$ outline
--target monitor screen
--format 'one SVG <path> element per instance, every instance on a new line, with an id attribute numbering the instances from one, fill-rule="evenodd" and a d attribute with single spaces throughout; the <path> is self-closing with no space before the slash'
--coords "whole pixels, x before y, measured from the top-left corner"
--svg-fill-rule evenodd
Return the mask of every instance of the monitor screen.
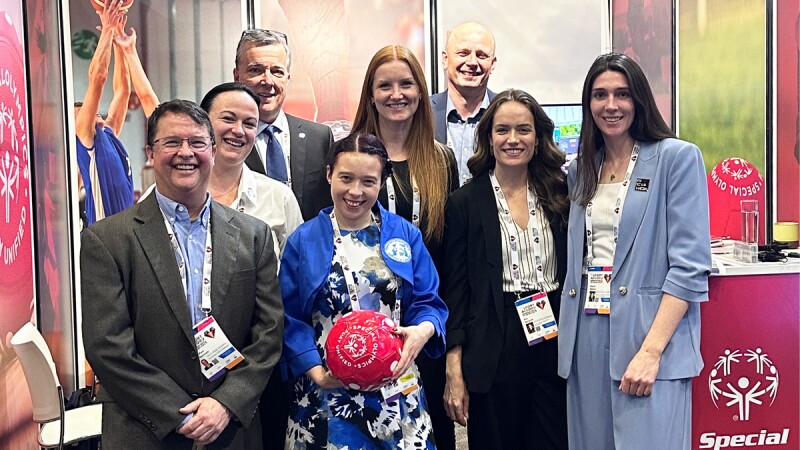
<path id="1" fill-rule="evenodd" d="M 560 148 L 566 152 L 568 162 L 577 156 L 582 119 L 582 110 L 580 104 L 552 104 L 550 105 L 542 105 L 545 112 L 551 119 L 554 123 L 554 141 Z"/>

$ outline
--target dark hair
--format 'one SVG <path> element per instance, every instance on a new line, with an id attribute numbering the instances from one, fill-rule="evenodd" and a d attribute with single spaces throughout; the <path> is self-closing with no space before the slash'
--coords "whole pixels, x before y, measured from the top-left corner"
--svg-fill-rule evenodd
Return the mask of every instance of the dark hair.
<path id="1" fill-rule="evenodd" d="M 208 114 L 196 104 L 191 101 L 179 99 L 175 99 L 159 104 L 148 119 L 147 126 L 147 145 L 152 146 L 154 142 L 158 129 L 159 122 L 164 115 L 169 113 L 179 115 L 186 115 L 197 124 L 205 126 L 213 144 L 215 141 L 215 135 Z"/>
<path id="2" fill-rule="evenodd" d="M 392 173 L 392 164 L 389 160 L 388 153 L 385 147 L 379 138 L 373 134 L 361 132 L 354 132 L 336 143 L 327 156 L 326 163 L 330 172 L 332 172 L 340 153 L 355 152 L 368 154 L 378 157 L 381 161 L 382 166 L 381 179 L 381 186 Z"/>
<path id="3" fill-rule="evenodd" d="M 626 77 L 635 109 L 633 121 L 628 132 L 633 139 L 642 142 L 651 142 L 675 137 L 675 135 L 663 119 L 658 109 L 647 79 L 639 65 L 628 56 L 617 53 L 608 53 L 598 57 L 591 66 L 585 79 L 582 94 L 582 111 L 583 117 L 578 156 L 576 185 L 572 191 L 572 198 L 585 207 L 594 196 L 597 188 L 599 167 L 596 160 L 597 153 L 604 144 L 604 138 L 595 123 L 591 111 L 591 98 L 594 81 L 598 76 L 607 71 L 619 72 Z"/>
<path id="4" fill-rule="evenodd" d="M 208 113 L 210 110 L 216 98 L 222 93 L 234 91 L 241 91 L 247 94 L 253 99 L 257 106 L 260 106 L 260 99 L 256 93 L 249 87 L 239 82 L 227 82 L 216 86 L 207 92 L 200 103 L 201 108 Z"/>
<path id="5" fill-rule="evenodd" d="M 496 95 L 482 116 L 476 130 L 476 153 L 468 160 L 467 165 L 473 177 L 484 174 L 495 167 L 496 163 L 491 144 L 494 118 L 500 106 L 508 102 L 516 102 L 525 106 L 532 113 L 537 142 L 532 158 L 528 163 L 528 178 L 540 206 L 551 220 L 558 215 L 566 224 L 568 217 L 569 204 L 567 194 L 566 176 L 561 168 L 565 162 L 565 154 L 555 143 L 553 139 L 554 124 L 534 98 L 526 92 L 518 89 L 508 89 Z"/>
<path id="6" fill-rule="evenodd" d="M 237 46 L 235 61 L 235 66 L 238 67 L 242 59 L 245 45 L 250 44 L 256 47 L 274 45 L 280 45 L 283 47 L 287 57 L 286 62 L 287 70 L 291 69 L 292 55 L 288 42 L 288 38 L 286 34 L 278 31 L 253 28 L 243 31 Z"/>

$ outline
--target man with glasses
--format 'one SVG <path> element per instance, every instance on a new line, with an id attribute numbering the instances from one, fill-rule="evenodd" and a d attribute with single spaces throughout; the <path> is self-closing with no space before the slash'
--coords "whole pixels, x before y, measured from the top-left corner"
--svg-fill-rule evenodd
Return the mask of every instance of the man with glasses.
<path id="1" fill-rule="evenodd" d="M 282 109 L 290 79 L 290 72 L 292 56 L 286 35 L 276 31 L 253 29 L 244 31 L 238 44 L 233 74 L 234 80 L 245 84 L 257 93 L 261 101 L 259 123 L 255 146 L 245 162 L 253 170 L 287 184 L 293 191 L 299 203 L 304 221 L 316 216 L 322 208 L 332 204 L 325 171 L 325 157 L 333 142 L 333 135 L 329 127 L 286 114 Z"/>
<path id="2" fill-rule="evenodd" d="M 99 398 L 103 403 L 103 449 L 143 448 L 188 449 L 208 447 L 227 449 L 262 449 L 258 399 L 280 356 L 283 327 L 282 303 L 276 274 L 277 261 L 270 231 L 265 223 L 212 201 L 206 189 L 216 149 L 213 130 L 206 112 L 190 101 L 174 100 L 159 105 L 149 119 L 146 152 L 154 168 L 156 182 L 155 193 L 139 203 L 82 231 L 81 275 L 84 346 L 87 358 L 103 386 Z"/>
<path id="3" fill-rule="evenodd" d="M 456 158 L 459 171 L 460 186 L 471 178 L 466 162 L 474 153 L 475 127 L 495 94 L 488 89 L 489 76 L 493 71 L 496 60 L 495 51 L 495 40 L 490 30 L 477 22 L 466 22 L 455 27 L 448 34 L 445 49 L 441 54 L 441 63 L 447 75 L 447 91 L 430 96 L 435 124 L 435 138 L 452 149 Z"/>

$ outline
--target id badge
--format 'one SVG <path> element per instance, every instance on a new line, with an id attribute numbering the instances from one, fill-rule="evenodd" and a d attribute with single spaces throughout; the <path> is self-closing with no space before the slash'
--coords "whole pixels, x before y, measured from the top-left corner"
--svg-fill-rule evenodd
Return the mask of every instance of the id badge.
<path id="1" fill-rule="evenodd" d="M 613 267 L 609 266 L 589 266 L 587 269 L 587 293 L 584 308 L 585 314 L 602 314 L 606 315 L 610 314 L 611 300 L 611 280 Z"/>
<path id="2" fill-rule="evenodd" d="M 403 375 L 395 381 L 392 382 L 381 388 L 381 393 L 385 403 L 388 403 L 397 400 L 402 395 L 407 395 L 419 389 L 417 377 L 413 370 L 409 370 Z"/>
<path id="3" fill-rule="evenodd" d="M 518 314 L 529 346 L 557 337 L 558 333 L 558 328 L 554 314 L 547 293 L 540 292 L 528 297 L 520 299 L 515 302 L 515 306 Z"/>
<path id="4" fill-rule="evenodd" d="M 200 367 L 203 374 L 206 378 L 212 381 L 223 375 L 226 371 L 231 369 L 244 360 L 243 356 L 239 352 L 228 339 L 219 325 L 211 315 L 198 323 L 193 329 Z"/>

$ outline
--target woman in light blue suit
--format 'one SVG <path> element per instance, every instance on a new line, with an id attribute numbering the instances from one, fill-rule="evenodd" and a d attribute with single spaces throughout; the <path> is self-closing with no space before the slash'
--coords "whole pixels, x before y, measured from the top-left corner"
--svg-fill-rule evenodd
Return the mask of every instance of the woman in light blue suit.
<path id="1" fill-rule="evenodd" d="M 590 69 L 583 87 L 583 119 L 579 157 L 569 167 L 568 180 L 571 203 L 568 234 L 568 268 L 562 296 L 559 330 L 559 374 L 567 379 L 569 444 L 571 449 L 690 449 L 691 423 L 691 377 L 698 375 L 703 365 L 700 353 L 700 302 L 708 300 L 707 276 L 710 271 L 710 240 L 705 168 L 697 146 L 677 139 L 660 116 L 650 88 L 640 67 L 628 56 L 612 53 L 598 57 Z"/>

